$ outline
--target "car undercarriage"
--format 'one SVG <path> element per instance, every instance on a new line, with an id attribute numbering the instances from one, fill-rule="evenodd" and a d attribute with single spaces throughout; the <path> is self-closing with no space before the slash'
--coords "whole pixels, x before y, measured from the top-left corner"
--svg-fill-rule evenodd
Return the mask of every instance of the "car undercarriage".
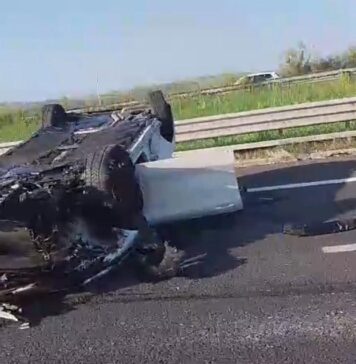
<path id="1" fill-rule="evenodd" d="M 174 277 L 190 266 L 201 262 L 193 257 L 185 258 L 185 253 L 171 244 L 170 234 L 160 228 L 164 224 L 232 212 L 243 208 L 236 177 L 233 153 L 195 152 L 185 157 L 173 157 L 175 142 L 175 129 L 171 108 L 159 90 L 149 94 L 150 108 L 138 110 L 65 111 L 59 104 L 44 105 L 42 112 L 42 126 L 29 138 L 0 156 L 0 318 L 18 321 L 26 321 L 21 310 L 25 303 L 55 292 L 70 293 L 79 291 L 121 266 L 129 258 L 135 262 L 134 266 L 146 279 L 155 281 Z"/>
<path id="2" fill-rule="evenodd" d="M 72 289 L 84 286 L 109 272 L 117 266 L 133 251 L 149 272 L 157 278 L 163 278 L 167 270 L 169 276 L 178 269 L 180 254 L 168 246 L 149 225 L 142 212 L 143 204 L 142 194 L 135 175 L 135 159 L 152 160 L 161 158 L 157 149 L 152 153 L 146 149 L 158 134 L 168 144 L 173 142 L 173 121 L 169 105 L 159 92 L 152 96 L 159 100 L 152 104 L 154 109 L 120 115 L 119 111 L 89 115 L 66 113 L 60 105 L 46 105 L 43 110 L 42 127 L 30 138 L 0 157 L 0 215 L 1 225 L 0 256 L 11 257 L 11 253 L 16 247 L 17 242 L 9 243 L 6 233 L 24 229 L 27 234 L 27 263 L 19 267 L 0 265 L 0 300 L 2 317 L 15 319 L 21 297 L 26 297 L 30 294 Z M 167 248 L 172 253 L 171 266 L 162 270 L 158 267 L 163 261 L 167 265 Z"/>

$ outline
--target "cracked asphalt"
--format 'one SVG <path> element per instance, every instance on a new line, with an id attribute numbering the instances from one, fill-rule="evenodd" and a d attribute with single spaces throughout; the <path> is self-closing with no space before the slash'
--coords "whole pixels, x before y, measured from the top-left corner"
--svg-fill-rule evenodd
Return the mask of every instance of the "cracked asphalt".
<path id="1" fill-rule="evenodd" d="M 330 235 L 300 238 L 281 234 L 283 224 L 290 222 L 308 222 L 356 215 L 356 183 L 346 183 L 248 194 L 244 196 L 245 209 L 235 214 L 179 224 L 168 228 L 175 236 L 173 243 L 185 251 L 188 257 L 207 254 L 203 263 L 186 271 L 184 276 L 158 283 L 141 282 L 128 270 L 122 269 L 105 281 L 90 294 L 73 295 L 64 302 L 53 301 L 37 309 L 46 311 L 45 316 L 30 330 L 19 330 L 15 324 L 3 325 L 0 329 L 0 363 L 257 363 L 356 363 L 356 251 L 324 254 L 322 247 L 356 243 L 356 231 Z M 248 188 L 275 185 L 352 177 L 356 176 L 356 160 L 351 158 L 242 169 L 237 169 L 240 183 Z"/>

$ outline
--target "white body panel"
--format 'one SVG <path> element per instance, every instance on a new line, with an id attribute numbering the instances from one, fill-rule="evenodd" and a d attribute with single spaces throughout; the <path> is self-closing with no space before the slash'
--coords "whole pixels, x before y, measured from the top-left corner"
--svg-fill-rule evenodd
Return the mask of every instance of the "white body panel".
<path id="1" fill-rule="evenodd" d="M 231 212 L 242 209 L 243 205 L 234 168 L 234 157 L 232 152 L 219 152 L 206 150 L 202 152 L 190 153 L 184 156 L 136 165 L 137 177 L 143 193 L 144 203 L 144 214 L 151 224 L 163 223 L 189 219 Z"/>
<path id="2" fill-rule="evenodd" d="M 173 157 L 172 156 L 175 148 L 175 139 L 171 142 L 169 142 L 162 137 L 160 131 L 160 122 L 157 121 L 145 129 L 144 131 L 131 147 L 129 150 L 130 156 L 135 165 L 142 156 L 144 161 L 154 161 Z"/>

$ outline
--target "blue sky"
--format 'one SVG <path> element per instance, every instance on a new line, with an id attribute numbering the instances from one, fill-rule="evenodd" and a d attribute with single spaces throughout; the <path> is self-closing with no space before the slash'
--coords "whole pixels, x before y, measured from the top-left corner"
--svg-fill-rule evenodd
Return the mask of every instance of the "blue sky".
<path id="1" fill-rule="evenodd" d="M 268 70 L 277 68 L 284 50 L 302 41 L 323 55 L 344 50 L 349 46 L 356 43 L 356 0 L 142 0 L 62 0 L 57 2 L 45 0 L 12 0 L 1 3 L 0 42 L 0 101 L 35 100 L 65 96 L 81 96 L 95 92 L 98 76 L 100 93 L 135 86 L 224 72 Z"/>

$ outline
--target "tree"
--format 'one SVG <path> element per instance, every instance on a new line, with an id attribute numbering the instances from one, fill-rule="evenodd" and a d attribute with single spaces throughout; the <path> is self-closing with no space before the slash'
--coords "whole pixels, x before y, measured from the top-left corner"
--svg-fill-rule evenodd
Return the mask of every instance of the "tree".
<path id="1" fill-rule="evenodd" d="M 346 67 L 347 67 L 351 68 L 356 67 L 356 46 L 351 46 L 346 53 L 345 57 L 346 59 Z"/>
<path id="2" fill-rule="evenodd" d="M 284 64 L 280 68 L 280 74 L 287 77 L 290 76 L 295 76 L 305 74 L 311 72 L 311 54 L 307 49 L 304 43 L 300 42 L 296 48 L 289 49 L 285 54 L 284 59 Z"/>
<path id="3" fill-rule="evenodd" d="M 356 46 L 352 46 L 345 52 L 341 54 L 330 55 L 325 57 L 321 57 L 316 55 L 312 55 L 304 44 L 301 43 L 295 48 L 290 49 L 285 53 L 284 62 L 280 67 L 280 74 L 287 77 L 289 76 L 293 76 L 305 74 L 312 72 L 319 72 L 342 69 L 345 68 L 351 68 L 356 67 Z"/>

